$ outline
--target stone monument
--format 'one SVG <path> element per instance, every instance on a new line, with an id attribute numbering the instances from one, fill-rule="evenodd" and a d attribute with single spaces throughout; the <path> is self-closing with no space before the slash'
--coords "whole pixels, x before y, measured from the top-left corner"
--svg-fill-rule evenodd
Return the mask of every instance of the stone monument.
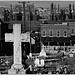
<path id="1" fill-rule="evenodd" d="M 13 42 L 13 53 L 14 51 L 13 58 L 14 60 L 13 65 L 12 65 L 10 70 L 8 70 L 8 73 L 13 73 L 17 74 L 18 73 L 24 73 L 25 75 L 25 71 L 22 64 L 22 55 L 21 46 L 21 42 L 30 42 L 29 38 L 30 40 L 30 36 L 28 36 L 29 34 L 27 36 L 27 33 L 21 33 L 21 24 L 13 24 L 13 33 L 5 33 L 5 42 Z"/>

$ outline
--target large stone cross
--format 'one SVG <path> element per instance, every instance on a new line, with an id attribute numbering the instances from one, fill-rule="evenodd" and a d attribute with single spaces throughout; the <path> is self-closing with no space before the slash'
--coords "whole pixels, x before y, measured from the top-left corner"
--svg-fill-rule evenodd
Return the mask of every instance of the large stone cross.
<path id="1" fill-rule="evenodd" d="M 21 24 L 13 24 L 13 33 L 6 33 L 5 36 L 5 41 L 8 42 L 13 42 L 14 52 L 14 65 L 20 65 L 17 67 L 19 68 L 22 66 L 19 66 L 22 65 L 22 57 L 21 46 L 21 42 L 29 42 L 29 38 L 31 37 L 27 36 L 29 35 L 25 33 L 21 33 Z"/>

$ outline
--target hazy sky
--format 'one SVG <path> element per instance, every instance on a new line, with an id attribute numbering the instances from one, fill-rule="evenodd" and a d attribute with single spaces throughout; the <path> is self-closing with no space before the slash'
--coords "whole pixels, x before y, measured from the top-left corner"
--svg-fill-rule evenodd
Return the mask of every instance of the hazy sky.
<path id="1" fill-rule="evenodd" d="M 50 5 L 52 2 L 56 4 L 57 7 L 58 3 L 61 7 L 68 7 L 70 3 L 71 4 L 73 4 L 71 5 L 75 4 L 75 1 L 31 1 L 31 3 L 34 3 L 34 6 L 39 7 L 39 6 L 44 7 L 50 7 Z M 14 4 L 19 4 L 17 0 L 16 2 L 14 1 L 0 1 L 0 6 L 5 6 L 9 7 L 11 5 L 9 4 L 16 5 Z"/>

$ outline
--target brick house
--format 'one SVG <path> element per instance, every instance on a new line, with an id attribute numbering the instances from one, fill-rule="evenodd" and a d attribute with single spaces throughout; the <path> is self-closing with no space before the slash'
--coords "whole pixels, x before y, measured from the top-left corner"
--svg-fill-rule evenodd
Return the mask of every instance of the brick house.
<path id="1" fill-rule="evenodd" d="M 66 45 L 70 45 L 72 41 L 72 45 L 74 45 L 75 41 L 74 43 L 75 39 L 74 41 L 75 29 L 75 22 L 68 22 L 70 23 L 65 22 L 67 23 L 57 24 L 41 24 L 41 40 L 47 44 L 50 42 L 51 43 L 56 43 L 53 45 L 56 45 L 60 43 L 60 46 L 62 44 L 63 46 L 65 42 Z"/>

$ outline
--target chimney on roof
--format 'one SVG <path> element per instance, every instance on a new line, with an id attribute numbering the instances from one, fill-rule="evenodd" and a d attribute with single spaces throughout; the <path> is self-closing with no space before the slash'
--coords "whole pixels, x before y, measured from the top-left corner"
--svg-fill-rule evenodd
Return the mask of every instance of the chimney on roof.
<path id="1" fill-rule="evenodd" d="M 73 5 L 73 16 L 72 16 L 74 20 L 74 3 Z"/>
<path id="2" fill-rule="evenodd" d="M 69 19 L 72 19 L 72 15 L 71 10 L 72 12 L 71 8 L 71 4 L 69 4 Z"/>

